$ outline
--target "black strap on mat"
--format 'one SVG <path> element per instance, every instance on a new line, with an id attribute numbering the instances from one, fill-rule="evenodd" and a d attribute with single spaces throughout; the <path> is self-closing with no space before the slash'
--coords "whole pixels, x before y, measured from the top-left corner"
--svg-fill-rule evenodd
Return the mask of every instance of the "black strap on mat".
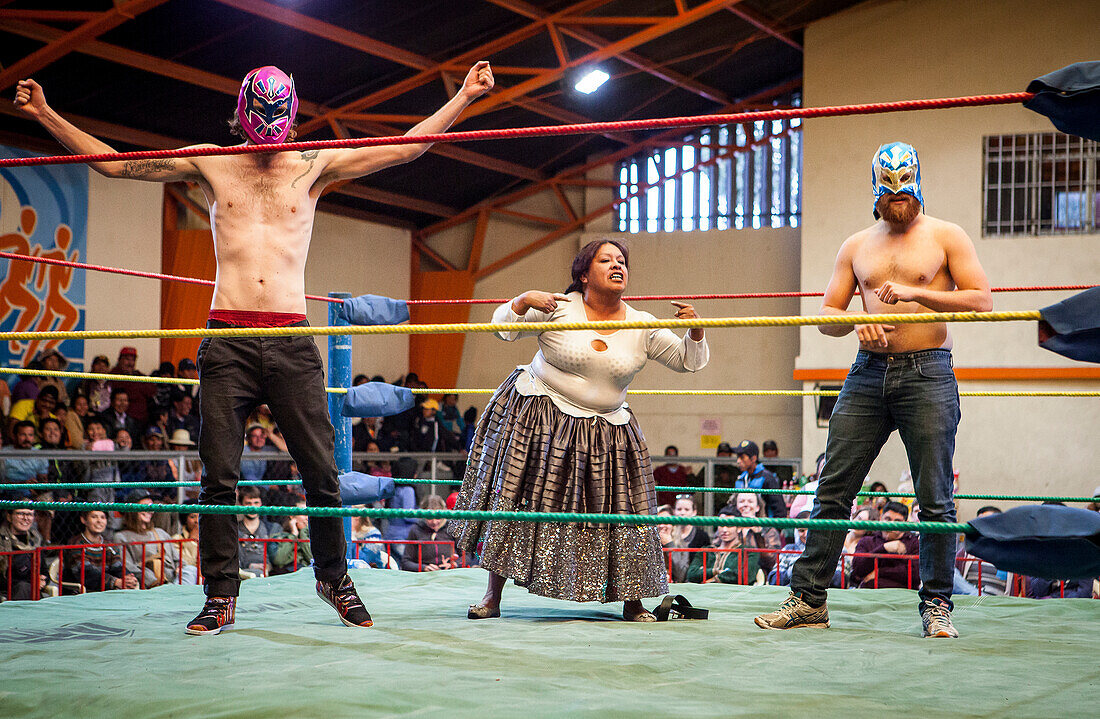
<path id="1" fill-rule="evenodd" d="M 695 607 L 682 595 L 667 595 L 653 611 L 654 616 L 658 622 L 668 621 L 671 615 L 685 619 L 702 620 L 708 619 L 709 610 Z"/>

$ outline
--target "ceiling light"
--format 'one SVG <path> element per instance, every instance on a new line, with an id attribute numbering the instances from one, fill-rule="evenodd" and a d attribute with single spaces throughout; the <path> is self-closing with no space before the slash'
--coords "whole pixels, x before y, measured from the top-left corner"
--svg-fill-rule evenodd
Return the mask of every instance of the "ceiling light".
<path id="1" fill-rule="evenodd" d="M 609 79 L 608 73 L 598 69 L 594 69 L 584 75 L 575 85 L 576 90 L 584 94 L 591 94 Z"/>

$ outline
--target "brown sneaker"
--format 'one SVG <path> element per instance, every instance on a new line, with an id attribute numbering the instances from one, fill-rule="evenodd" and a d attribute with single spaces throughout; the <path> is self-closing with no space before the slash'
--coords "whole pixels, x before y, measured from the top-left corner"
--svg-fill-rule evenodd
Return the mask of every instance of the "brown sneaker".
<path id="1" fill-rule="evenodd" d="M 934 599 L 926 604 L 922 614 L 923 638 L 958 638 L 959 634 L 953 625 L 950 611 L 946 603 L 939 599 Z"/>
<path id="2" fill-rule="evenodd" d="M 215 635 L 226 629 L 230 629 L 234 627 L 236 597 L 218 597 L 208 597 L 203 609 L 196 618 L 187 625 L 185 632 L 191 635 Z"/>
<path id="3" fill-rule="evenodd" d="M 804 627 L 821 627 L 826 628 L 830 626 L 827 607 L 824 603 L 818 607 L 811 606 L 792 591 L 777 611 L 755 617 L 754 623 L 761 628 L 779 630 Z"/>
<path id="4" fill-rule="evenodd" d="M 349 576 L 345 575 L 338 583 L 332 583 L 317 581 L 316 588 L 318 596 L 336 610 L 343 624 L 350 627 L 371 627 L 373 623 L 371 617 L 359 597 Z"/>

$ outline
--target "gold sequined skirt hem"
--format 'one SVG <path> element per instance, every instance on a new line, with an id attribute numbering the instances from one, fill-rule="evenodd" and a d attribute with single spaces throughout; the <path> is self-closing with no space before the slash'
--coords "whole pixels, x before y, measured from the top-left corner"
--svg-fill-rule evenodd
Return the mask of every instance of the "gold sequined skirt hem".
<path id="1" fill-rule="evenodd" d="M 548 397 L 520 395 L 514 388 L 517 371 L 495 392 L 479 423 L 456 509 L 472 510 L 651 514 L 655 505 L 651 464 L 645 441 L 634 417 L 627 425 L 613 425 L 600 418 L 575 418 L 560 412 Z M 452 521 L 450 525 L 461 550 L 479 553 L 481 566 L 511 579 L 533 593 L 557 599 L 614 602 L 667 594 L 667 573 L 663 563 L 660 543 L 654 528 L 619 525 L 589 525 L 562 522 Z"/>

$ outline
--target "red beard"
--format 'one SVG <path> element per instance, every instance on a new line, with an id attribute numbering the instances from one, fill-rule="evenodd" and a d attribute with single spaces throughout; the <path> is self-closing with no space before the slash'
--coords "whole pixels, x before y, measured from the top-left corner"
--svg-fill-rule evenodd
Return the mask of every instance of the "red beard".
<path id="1" fill-rule="evenodd" d="M 876 204 L 876 208 L 880 215 L 888 224 L 905 227 L 909 225 L 917 216 L 921 210 L 921 205 L 915 198 L 907 194 L 886 194 L 879 198 Z M 904 204 L 899 204 L 891 201 L 901 198 L 906 200 Z"/>

